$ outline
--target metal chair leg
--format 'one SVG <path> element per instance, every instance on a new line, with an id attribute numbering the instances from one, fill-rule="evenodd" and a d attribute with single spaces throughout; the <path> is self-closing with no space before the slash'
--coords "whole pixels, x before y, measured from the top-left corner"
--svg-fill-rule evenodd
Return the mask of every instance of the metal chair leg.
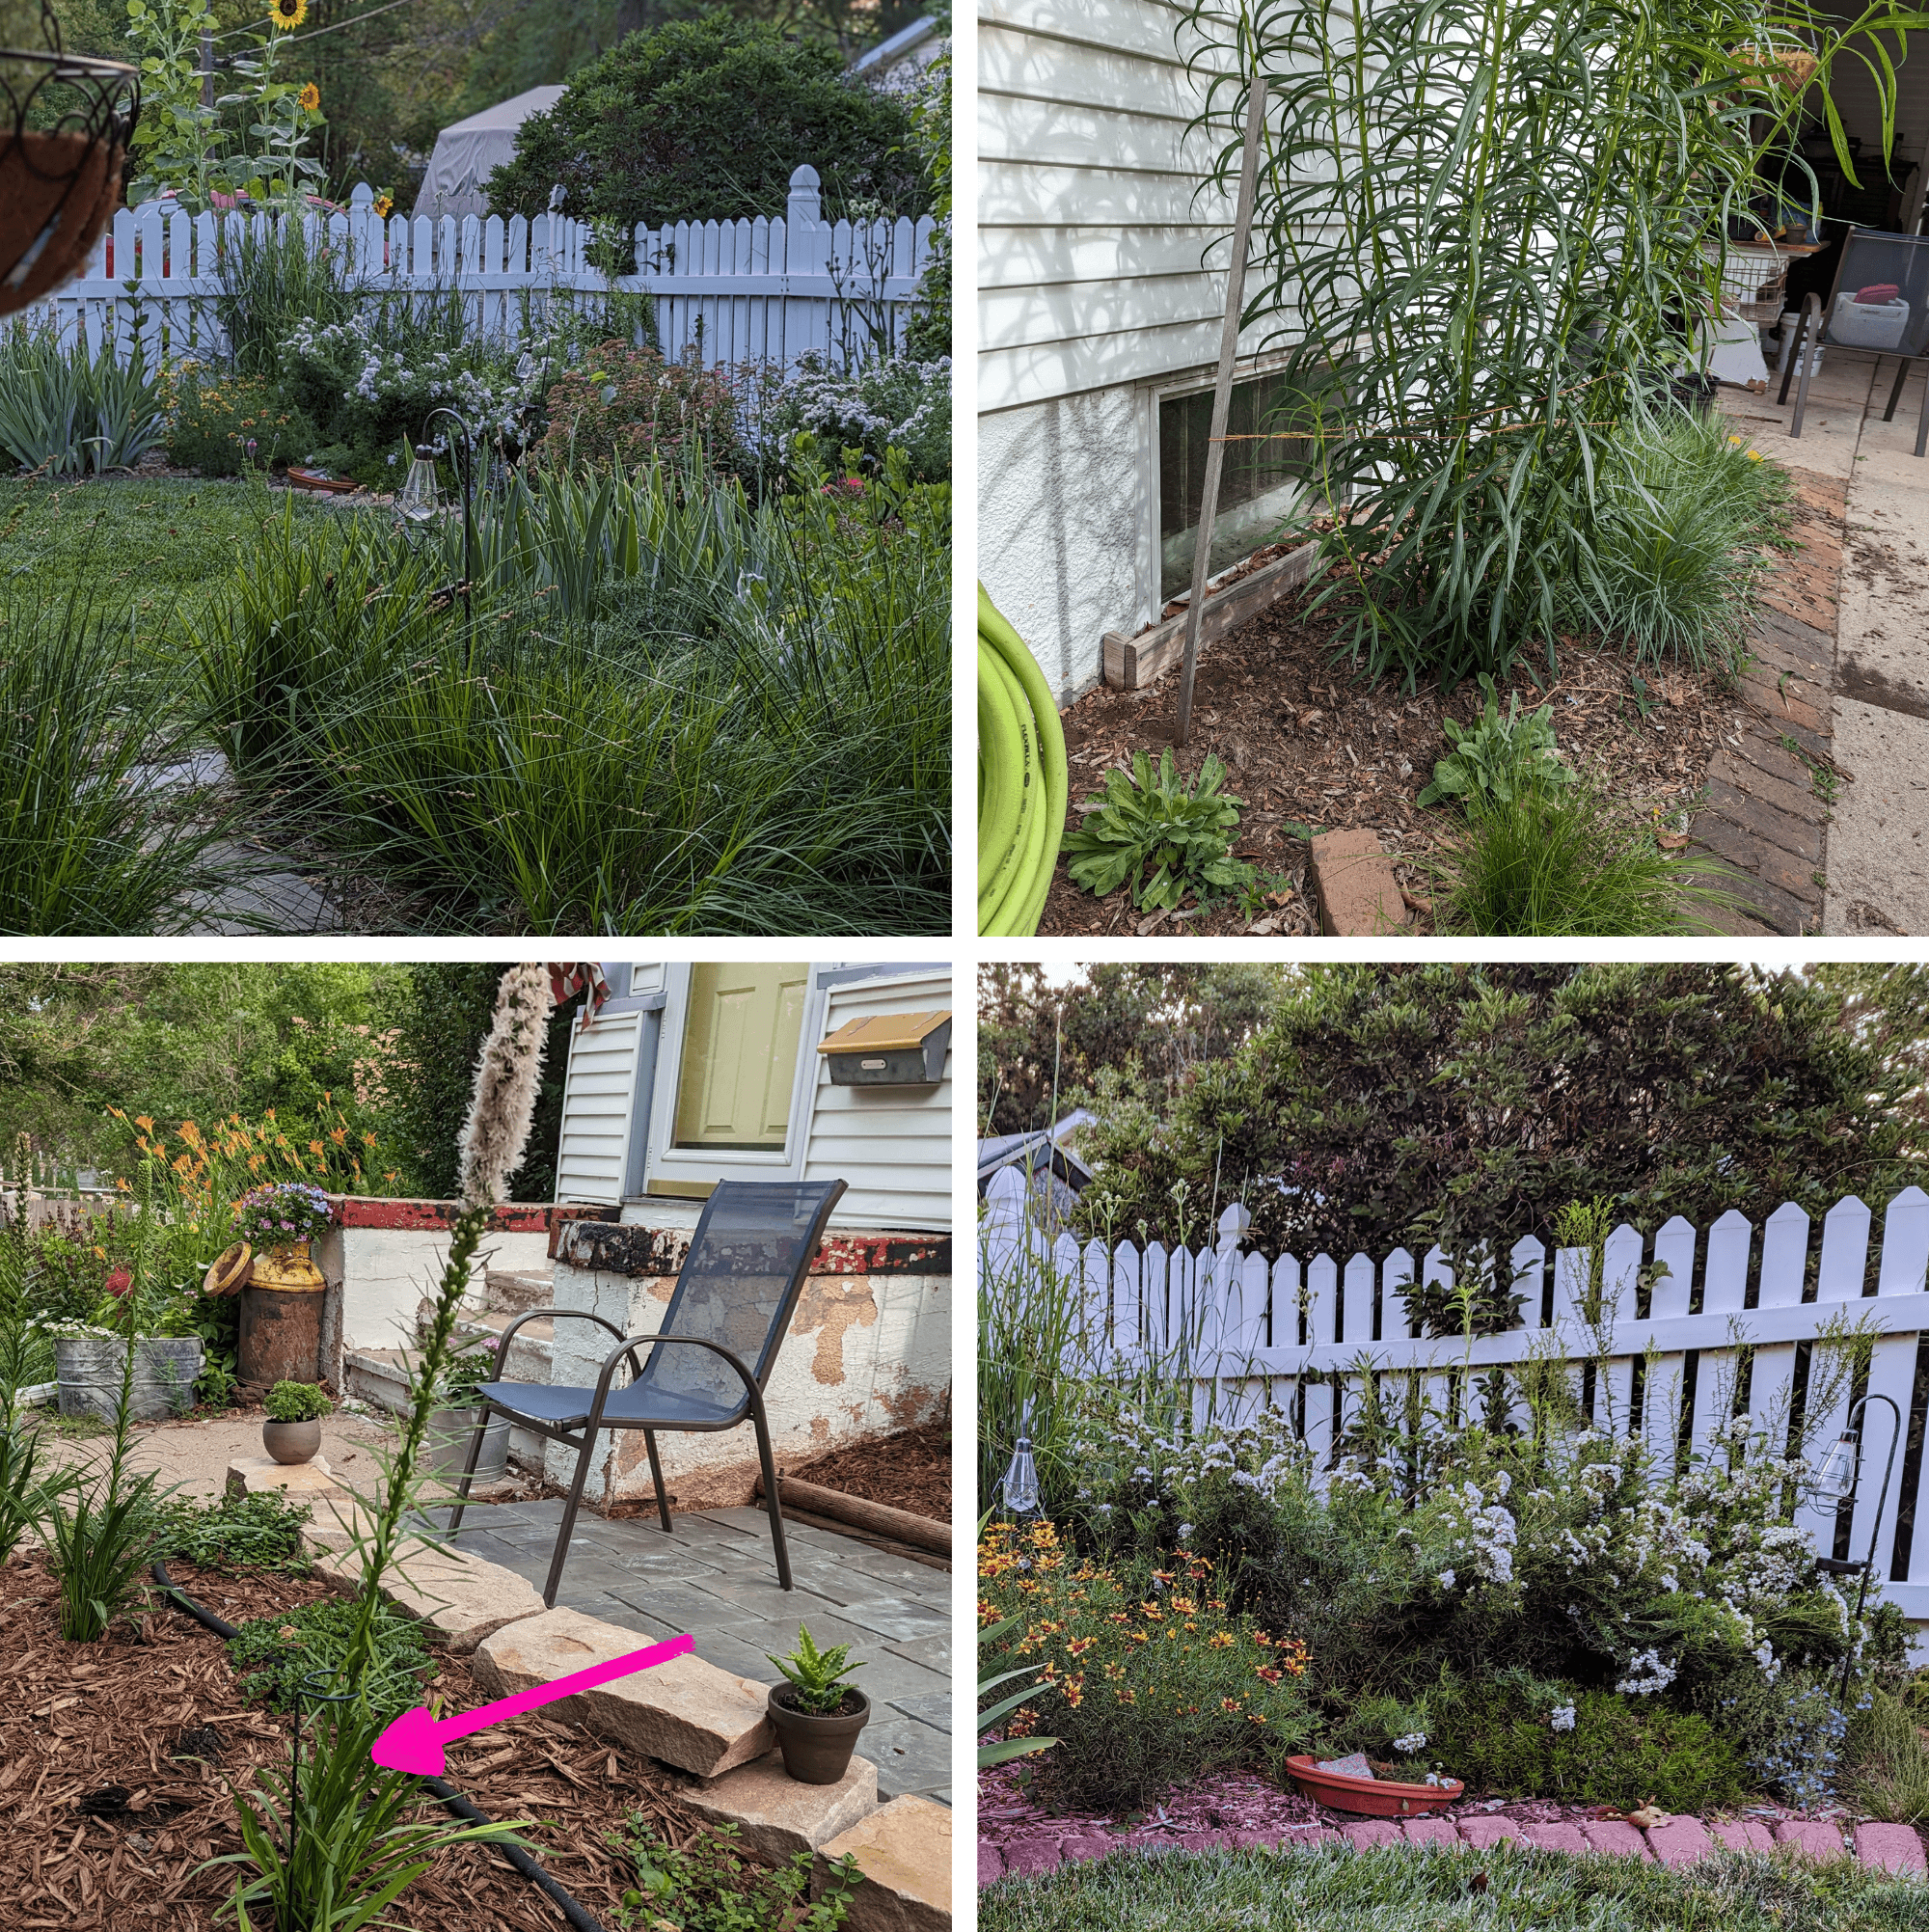
<path id="1" fill-rule="evenodd" d="M 649 1464 L 663 1530 L 667 1534 L 671 1531 L 670 1516 L 660 1460 L 655 1431 L 646 1429 L 644 1433 Z"/>
<path id="2" fill-rule="evenodd" d="M 784 1533 L 775 1471 L 765 1413 L 761 1400 L 754 1400 L 751 1406 L 774 1551 L 781 1588 L 786 1591 L 794 1588 Z"/>
<path id="3" fill-rule="evenodd" d="M 1907 358 L 1899 360 L 1897 372 L 1883 421 L 1888 422 L 1892 420 L 1900 400 L 1911 365 Z"/>
<path id="4" fill-rule="evenodd" d="M 578 1510 L 597 1435 L 595 1431 L 586 1431 L 579 1456 L 543 1593 L 546 1608 L 553 1608 L 576 1515 Z"/>
<path id="5" fill-rule="evenodd" d="M 1929 447 L 1929 370 L 1925 370 L 1925 388 L 1924 400 L 1918 423 L 1918 431 L 1915 444 L 1915 454 L 1917 459 L 1923 458 Z"/>
<path id="6" fill-rule="evenodd" d="M 1778 396 L 1778 406 L 1787 404 L 1790 386 L 1801 359 L 1807 326 L 1807 312 L 1806 307 L 1798 313 L 1794 343 L 1784 345 L 1781 382 Z"/>
<path id="7" fill-rule="evenodd" d="M 1811 293 L 1804 304 L 1803 326 L 1798 332 L 1797 344 L 1801 365 L 1796 404 L 1789 433 L 1792 440 L 1800 438 L 1814 355 L 1801 353 L 1810 309 L 1814 311 L 1816 325 L 1810 338 L 1819 351 L 1822 320 L 1819 298 Z"/>
<path id="8" fill-rule="evenodd" d="M 486 1400 L 480 1405 L 478 1422 L 473 1432 L 462 1474 L 457 1486 L 457 1501 L 446 1532 L 451 1537 L 457 1533 L 468 1500 L 470 1487 L 478 1460 L 483 1438 L 493 1411 Z"/>

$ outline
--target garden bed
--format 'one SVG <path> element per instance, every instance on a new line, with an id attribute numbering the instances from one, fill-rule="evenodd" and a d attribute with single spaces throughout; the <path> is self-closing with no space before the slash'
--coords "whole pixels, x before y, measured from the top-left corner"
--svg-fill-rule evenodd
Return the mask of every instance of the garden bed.
<path id="1" fill-rule="evenodd" d="M 949 1524 L 951 1510 L 951 1432 L 949 1424 L 931 1424 L 839 1450 L 781 1471 L 782 1475 Z"/>
<path id="2" fill-rule="evenodd" d="M 1441 723 L 1478 720 L 1485 695 L 1471 680 L 1446 697 L 1434 686 L 1408 693 L 1392 677 L 1363 683 L 1335 656 L 1340 606 L 1308 612 L 1317 590 L 1299 590 L 1200 655 L 1190 743 L 1174 755 L 1182 773 L 1196 774 L 1209 753 L 1227 765 L 1224 790 L 1245 802 L 1234 853 L 1288 882 L 1291 897 L 1251 918 L 1230 904 L 1209 912 L 1140 915 L 1124 885 L 1101 900 L 1073 885 L 1060 861 L 1039 931 L 1055 936 L 1133 936 L 1163 930 L 1216 936 L 1313 935 L 1319 926 L 1305 880 L 1311 834 L 1333 830 L 1371 830 L 1393 857 L 1420 935 L 1430 931 L 1431 860 L 1459 819 L 1451 806 L 1420 808 L 1416 801 L 1450 748 Z M 1511 692 L 1525 713 L 1551 701 L 1559 748 L 1571 763 L 1599 775 L 1641 816 L 1697 809 L 1718 747 L 1741 727 L 1747 708 L 1722 671 L 1635 667 L 1623 648 L 1562 639 L 1557 677 L 1537 686 L 1525 664 L 1499 690 L 1503 712 Z M 1129 770 L 1134 749 L 1155 758 L 1173 743 L 1181 674 L 1173 669 L 1144 692 L 1094 689 L 1063 713 L 1069 774 L 1067 832 L 1077 830 L 1085 803 L 1110 769 Z M 1638 706 L 1631 671 L 1647 687 Z"/>
<path id="3" fill-rule="evenodd" d="M 98 1646 L 59 1639 L 55 1589 L 44 1553 L 18 1554 L 0 1570 L 1 1798 L 15 1825 L 0 1851 L 0 1884 L 19 1914 L 9 1925 L 74 1931 L 145 1922 L 213 1932 L 217 1908 L 234 1890 L 233 1866 L 198 1871 L 205 1860 L 241 1849 L 229 1783 L 250 1784 L 255 1768 L 286 1761 L 288 1720 L 243 1701 L 221 1640 L 161 1600 Z M 514 1719 L 451 1747 L 448 1780 L 492 1819 L 534 1818 L 533 1852 L 560 1885 L 610 1924 L 635 1874 L 626 1857 L 605 1841 L 638 1811 L 657 1836 L 682 1847 L 702 1829 L 675 1799 L 675 1777 L 574 1727 L 540 1715 Z M 409 1921 L 448 1932 L 492 1932 L 555 1924 L 556 1912 L 490 1848 L 465 1847 L 444 1854 L 399 1903 Z M 317 1578 L 276 1572 L 216 1573 L 177 1562 L 169 1573 L 203 1605 L 232 1623 L 314 1602 L 330 1593 Z M 438 1652 L 429 1691 L 457 1710 L 485 1702 L 463 1661 Z"/>

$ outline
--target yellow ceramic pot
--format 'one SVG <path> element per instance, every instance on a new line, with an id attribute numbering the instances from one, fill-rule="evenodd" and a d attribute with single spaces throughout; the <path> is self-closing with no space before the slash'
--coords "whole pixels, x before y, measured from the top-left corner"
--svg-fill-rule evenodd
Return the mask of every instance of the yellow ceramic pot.
<path id="1" fill-rule="evenodd" d="M 325 1289 L 325 1278 L 310 1258 L 310 1243 L 304 1240 L 258 1253 L 255 1258 L 250 1285 L 255 1288 L 293 1293 L 319 1293 Z"/>

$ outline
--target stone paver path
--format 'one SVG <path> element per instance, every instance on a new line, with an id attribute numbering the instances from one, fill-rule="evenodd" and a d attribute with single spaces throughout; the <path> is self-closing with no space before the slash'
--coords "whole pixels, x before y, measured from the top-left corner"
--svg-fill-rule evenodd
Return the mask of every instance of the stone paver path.
<path id="1" fill-rule="evenodd" d="M 1865 1864 L 1907 1876 L 1929 1876 L 1922 1839 L 1912 1826 L 1789 1819 L 1771 1828 L 1756 1820 L 1712 1821 L 1678 1816 L 1644 1832 L 1618 1819 L 1522 1822 L 1478 1811 L 1465 1811 L 1455 1817 L 1339 1820 L 1337 1816 L 1271 1831 L 1195 1831 L 1174 1836 L 1155 1848 L 1189 1851 L 1289 1849 L 1340 1843 L 1357 1849 L 1404 1844 L 1419 1847 L 1464 1845 L 1482 1852 L 1505 1840 L 1544 1850 L 1644 1857 L 1676 1867 L 1726 1850 L 1763 1854 L 1783 1850 L 1825 1862 L 1855 1856 Z M 1093 1834 L 1088 1824 L 1054 1831 L 1042 1819 L 1040 1828 L 999 1844 L 980 1843 L 979 1885 L 987 1887 L 1008 1874 L 1038 1874 L 1120 1849 L 1117 1838 Z"/>
<path id="2" fill-rule="evenodd" d="M 557 1594 L 557 1604 L 652 1638 L 690 1632 L 700 1659 L 766 1684 L 777 1677 L 769 1656 L 792 1651 L 801 1622 L 821 1646 L 849 1642 L 865 1666 L 855 1680 L 872 1699 L 873 1712 L 856 1748 L 878 1766 L 881 1798 L 916 1794 L 950 1804 L 951 1612 L 950 1573 L 808 1525 L 785 1524 L 795 1588 L 787 1593 L 778 1587 L 767 1517 L 761 1510 L 739 1508 L 674 1513 L 666 1536 L 653 1515 L 611 1521 L 580 1510 Z M 525 1576 L 541 1590 L 564 1507 L 559 1499 L 469 1507 L 455 1546 Z"/>

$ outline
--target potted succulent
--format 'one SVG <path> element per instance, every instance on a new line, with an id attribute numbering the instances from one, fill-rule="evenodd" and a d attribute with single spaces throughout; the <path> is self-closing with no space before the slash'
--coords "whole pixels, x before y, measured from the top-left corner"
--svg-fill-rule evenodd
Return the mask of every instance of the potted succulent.
<path id="1" fill-rule="evenodd" d="M 470 1439 L 478 1418 L 480 1385 L 493 1379 L 495 1347 L 485 1345 L 467 1348 L 448 1361 L 428 1425 L 430 1443 L 435 1445 L 428 1458 L 429 1466 L 443 1476 L 460 1477 L 466 1459 Z M 511 1420 L 505 1415 L 496 1414 L 486 1428 L 474 1480 L 482 1483 L 498 1483 L 506 1473 Z"/>
<path id="2" fill-rule="evenodd" d="M 274 1384 L 266 1398 L 262 1436 L 264 1451 L 278 1463 L 290 1465 L 308 1462 L 318 1451 L 321 1440 L 320 1420 L 333 1412 L 333 1403 L 320 1386 L 285 1379 Z"/>
<path id="3" fill-rule="evenodd" d="M 819 1650 L 806 1626 L 800 1625 L 798 1647 L 786 1657 L 769 1656 L 787 1681 L 769 1690 L 768 1711 L 778 1737 L 786 1772 L 795 1781 L 815 1784 L 836 1784 L 847 1771 L 859 1733 L 871 1714 L 867 1695 L 841 1681 L 863 1663 L 848 1664 L 848 1644 Z"/>

